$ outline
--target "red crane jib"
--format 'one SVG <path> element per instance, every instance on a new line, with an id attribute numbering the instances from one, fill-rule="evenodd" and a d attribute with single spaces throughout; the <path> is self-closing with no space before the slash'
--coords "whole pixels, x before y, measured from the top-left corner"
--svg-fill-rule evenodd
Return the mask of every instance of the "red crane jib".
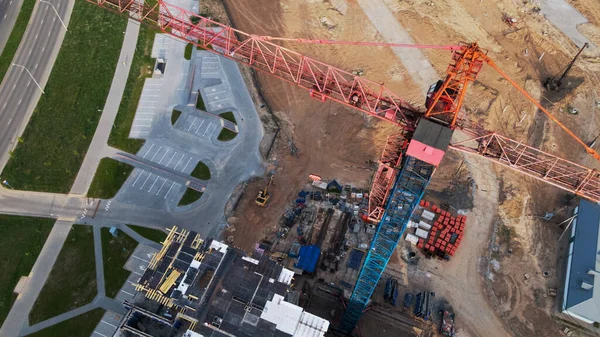
<path id="1" fill-rule="evenodd" d="M 156 4 L 149 5 L 136 0 L 86 0 L 104 8 L 122 13 L 128 13 L 130 17 L 139 21 L 156 23 L 163 32 L 257 69 L 271 74 L 308 90 L 312 97 L 322 100 L 330 99 L 400 126 L 404 132 L 389 141 L 376 174 L 369 204 L 369 218 L 376 219 L 378 214 L 382 214 L 383 206 L 392 185 L 404 150 L 407 145 L 404 139 L 410 139 L 422 115 L 451 127 L 463 129 L 459 114 L 467 85 L 475 79 L 482 65 L 482 60 L 496 70 L 598 160 L 600 156 L 569 130 L 512 80 L 487 57 L 486 52 L 478 48 L 477 44 L 461 44 L 461 49 L 453 48 L 452 62 L 447 70 L 446 78 L 433 86 L 427 97 L 426 112 L 420 111 L 379 83 L 373 82 L 269 42 L 263 37 L 248 34 L 159 0 Z M 600 175 L 597 171 L 557 157 L 495 133 L 477 131 L 471 140 L 452 144 L 450 148 L 484 157 L 593 201 L 600 202 Z M 421 152 L 430 151 L 422 146 Z"/>

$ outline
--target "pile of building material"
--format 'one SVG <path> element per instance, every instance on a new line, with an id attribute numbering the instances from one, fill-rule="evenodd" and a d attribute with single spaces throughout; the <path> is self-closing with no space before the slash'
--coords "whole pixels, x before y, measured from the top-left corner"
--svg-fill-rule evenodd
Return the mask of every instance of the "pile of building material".
<path id="1" fill-rule="evenodd" d="M 429 320 L 431 317 L 431 312 L 433 304 L 433 298 L 436 294 L 434 292 L 424 291 L 416 295 L 415 306 L 413 312 L 415 316 L 424 320 Z"/>
<path id="2" fill-rule="evenodd" d="M 466 215 L 460 215 L 455 216 L 430 203 L 430 202 L 422 200 L 420 204 L 422 211 L 419 222 L 413 221 L 408 226 L 416 228 L 415 235 L 407 234 L 407 240 L 416 244 L 418 248 L 423 250 L 426 254 L 435 255 L 447 259 L 455 254 L 462 240 L 464 234 L 466 223 Z"/>

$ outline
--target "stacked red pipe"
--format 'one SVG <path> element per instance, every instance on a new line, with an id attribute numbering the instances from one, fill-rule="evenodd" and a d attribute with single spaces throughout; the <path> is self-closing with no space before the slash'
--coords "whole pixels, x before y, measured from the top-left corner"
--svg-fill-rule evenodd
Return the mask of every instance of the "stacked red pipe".
<path id="1" fill-rule="evenodd" d="M 417 247 L 431 254 L 436 254 L 442 256 L 446 255 L 453 256 L 458 248 L 463 238 L 466 225 L 466 215 L 460 215 L 454 216 L 448 212 L 443 210 L 427 201 L 421 200 L 420 206 L 435 213 L 434 222 L 432 226 L 427 240 L 420 239 L 417 245 Z"/>

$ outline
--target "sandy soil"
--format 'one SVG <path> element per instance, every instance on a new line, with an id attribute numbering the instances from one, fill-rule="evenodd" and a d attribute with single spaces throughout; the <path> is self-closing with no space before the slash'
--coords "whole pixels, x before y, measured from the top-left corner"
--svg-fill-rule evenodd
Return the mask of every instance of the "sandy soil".
<path id="1" fill-rule="evenodd" d="M 463 248 L 450 263 L 426 262 L 420 271 L 423 275 L 430 274 L 429 283 L 458 310 L 458 324 L 462 336 L 553 336 L 558 328 L 547 313 L 551 312 L 554 301 L 539 295 L 545 288 L 557 286 L 559 271 L 557 241 L 560 229 L 550 230 L 536 218 L 516 222 L 507 220 L 558 209 L 565 205 L 564 194 L 557 190 L 494 167 L 478 159 L 466 157 L 466 163 L 476 187 L 473 191 L 474 203 Z M 535 11 L 535 3 L 509 0 L 406 0 L 372 0 L 384 3 L 417 44 L 446 44 L 461 41 L 478 41 L 498 66 L 545 104 L 560 119 L 589 142 L 596 136 L 599 120 L 595 104 L 598 94 L 600 63 L 595 54 L 586 51 L 570 74 L 566 90 L 558 95 L 545 95 L 540 85 L 544 78 L 559 73 L 577 50 L 575 45 Z M 276 169 L 271 201 L 267 208 L 258 208 L 252 201 L 267 180 L 258 180 L 249 184 L 236 212 L 235 244 L 248 250 L 275 228 L 288 203 L 307 182 L 310 173 L 364 187 L 368 186 L 372 171 L 368 161 L 377 161 L 386 137 L 394 130 L 381 122 L 367 119 L 358 113 L 331 102 L 323 103 L 313 101 L 306 92 L 267 75 L 258 74 L 258 82 L 267 103 L 279 119 L 282 130 L 269 164 Z M 381 36 L 355 0 L 314 0 L 304 1 L 282 0 L 224 0 L 234 26 L 251 33 L 265 35 L 363 41 L 382 41 Z M 572 141 L 568 139 L 501 77 L 488 65 L 468 92 L 464 109 L 467 117 L 485 127 L 590 166 L 598 165 Z M 391 49 L 350 46 L 318 46 L 287 43 L 287 47 L 348 70 L 363 69 L 367 78 L 381 82 L 417 105 L 422 105 L 424 94 Z M 591 22 L 578 28 L 592 41 L 600 41 L 600 6 L 597 0 L 571 1 Z M 506 222 L 514 247 L 511 254 L 493 255 L 488 251 L 493 225 Z M 441 191 L 462 159 L 455 155 L 445 160 L 432 184 L 432 188 Z M 444 73 L 449 60 L 448 52 L 425 50 L 425 54 L 439 75 Z M 518 20 L 515 27 L 510 27 L 501 20 L 504 13 Z M 290 156 L 288 144 L 291 138 L 300 151 L 298 157 Z M 569 104 L 581 110 L 578 116 L 570 116 L 564 112 Z M 541 270 L 550 271 L 551 276 L 540 279 Z M 495 261 L 491 275 L 488 271 L 492 257 Z M 524 280 L 524 273 L 530 274 L 530 280 Z"/>

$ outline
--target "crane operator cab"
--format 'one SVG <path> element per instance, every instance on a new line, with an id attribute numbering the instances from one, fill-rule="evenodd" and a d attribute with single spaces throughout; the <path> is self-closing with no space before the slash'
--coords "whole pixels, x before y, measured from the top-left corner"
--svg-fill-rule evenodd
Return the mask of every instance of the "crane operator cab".
<path id="1" fill-rule="evenodd" d="M 451 110 L 457 95 L 457 90 L 450 88 L 446 88 L 445 93 L 440 95 L 439 99 L 435 105 L 433 111 L 447 111 Z M 431 106 L 434 102 L 434 98 L 439 90 L 443 87 L 444 81 L 440 80 L 435 83 L 431 85 L 427 93 L 425 105 L 426 109 L 430 109 Z"/>

